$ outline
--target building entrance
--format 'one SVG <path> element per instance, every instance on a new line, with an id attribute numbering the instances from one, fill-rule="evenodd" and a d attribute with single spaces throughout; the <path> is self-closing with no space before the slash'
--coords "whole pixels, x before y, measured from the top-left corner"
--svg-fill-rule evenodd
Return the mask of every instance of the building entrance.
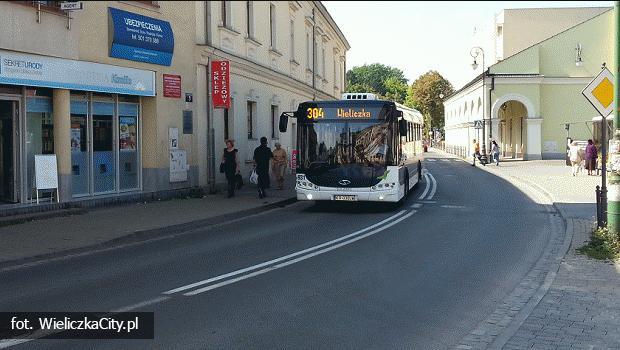
<path id="1" fill-rule="evenodd" d="M 0 202 L 18 202 L 16 187 L 17 183 L 16 169 L 18 164 L 16 164 L 18 145 L 18 134 L 15 132 L 18 130 L 17 113 L 17 101 L 0 99 Z"/>

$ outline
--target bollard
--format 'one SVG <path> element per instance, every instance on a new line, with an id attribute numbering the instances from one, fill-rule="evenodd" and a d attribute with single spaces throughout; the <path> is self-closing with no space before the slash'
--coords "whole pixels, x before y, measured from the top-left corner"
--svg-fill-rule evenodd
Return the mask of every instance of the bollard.
<path id="1" fill-rule="evenodd" d="M 597 185 L 595 190 L 596 196 L 596 209 L 597 227 L 600 228 L 604 227 L 604 224 L 601 213 L 602 210 L 601 205 L 601 192 L 600 187 L 601 186 Z"/>

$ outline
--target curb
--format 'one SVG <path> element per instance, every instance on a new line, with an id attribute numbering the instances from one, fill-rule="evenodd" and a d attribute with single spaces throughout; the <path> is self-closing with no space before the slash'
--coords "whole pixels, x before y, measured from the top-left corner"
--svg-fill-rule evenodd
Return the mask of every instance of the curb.
<path id="1" fill-rule="evenodd" d="M 181 235 L 188 234 L 197 229 L 207 228 L 228 223 L 275 209 L 282 208 L 297 202 L 297 197 L 291 197 L 273 203 L 243 210 L 220 215 L 205 219 L 197 220 L 184 223 L 150 229 L 135 231 L 129 234 L 106 241 L 81 247 L 62 250 L 55 252 L 4 261 L 0 261 L 0 272 L 11 271 L 26 267 L 29 267 L 49 262 L 68 259 L 130 246 L 151 241 L 177 237 Z"/>
<path id="2" fill-rule="evenodd" d="M 502 174 L 484 166 L 478 166 L 478 168 L 488 173 L 499 177 L 511 183 L 519 185 L 525 188 L 529 187 L 530 189 L 538 192 L 549 200 L 555 212 L 559 215 L 562 220 L 564 228 L 564 238 L 558 251 L 554 257 L 550 257 L 551 264 L 541 285 L 537 288 L 535 292 L 513 317 L 511 321 L 505 326 L 485 348 L 488 349 L 502 349 L 506 344 L 517 332 L 547 293 L 554 281 L 560 268 L 561 263 L 571 246 L 574 234 L 574 226 L 572 221 L 562 209 L 556 205 L 556 200 L 552 194 L 538 185 L 529 181 L 510 175 Z M 437 153 L 442 153 L 446 155 L 455 156 L 440 149 L 434 149 Z M 459 346 L 463 346 L 456 349 L 472 348 L 464 344 L 462 339 Z M 466 163 L 470 163 L 466 160 L 458 156 L 456 157 Z M 553 237 L 551 237 L 548 244 L 552 244 Z M 551 245 L 544 250 L 552 249 Z M 485 320 L 479 324 L 484 324 Z"/>

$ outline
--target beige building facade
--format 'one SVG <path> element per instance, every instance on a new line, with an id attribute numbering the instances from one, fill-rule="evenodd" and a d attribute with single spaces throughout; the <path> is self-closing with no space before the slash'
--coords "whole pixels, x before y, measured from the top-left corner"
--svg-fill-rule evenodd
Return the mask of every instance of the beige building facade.
<path id="1" fill-rule="evenodd" d="M 279 134 L 277 127 L 279 113 L 295 109 L 304 100 L 339 98 L 343 90 L 348 43 L 321 2 L 217 1 L 111 1 L 83 2 L 83 10 L 62 11 L 56 1 L 43 2 L 0 2 L 0 169 L 0 203 L 29 205 L 36 202 L 37 195 L 56 199 L 56 187 L 60 202 L 138 197 L 148 194 L 220 185 L 225 181 L 216 170 L 226 138 L 235 139 L 244 172 L 249 170 L 253 150 L 261 136 L 268 137 L 270 146 L 279 141 L 289 153 L 295 144 L 295 128 L 290 125 L 287 133 Z M 230 61 L 232 107 L 227 110 L 212 108 L 209 81 L 210 63 L 214 60 Z M 58 184 L 53 188 L 37 177 L 52 169 L 49 162 L 53 154 Z"/>
<path id="2" fill-rule="evenodd" d="M 296 144 L 296 133 L 295 120 L 291 120 L 286 133 L 281 134 L 278 130 L 279 115 L 283 112 L 296 110 L 299 103 L 313 99 L 322 100 L 339 99 L 344 89 L 346 65 L 346 52 L 350 47 L 346 39 L 321 2 L 314 1 L 208 1 L 196 3 L 196 12 L 206 14 L 198 17 L 196 58 L 198 62 L 198 108 L 208 110 L 212 117 L 214 134 L 214 155 L 213 164 L 220 164 L 225 139 L 233 139 L 239 152 L 242 174 L 248 174 L 252 166 L 253 150 L 258 146 L 260 137 L 266 137 L 271 148 L 279 141 L 289 157 Z M 230 109 L 214 109 L 203 97 L 208 96 L 208 63 L 213 60 L 225 60 L 230 62 L 230 77 L 232 104 Z M 205 158 L 200 168 L 200 174 L 209 174 L 209 161 Z M 216 173 L 216 183 L 225 182 L 223 174 Z"/>

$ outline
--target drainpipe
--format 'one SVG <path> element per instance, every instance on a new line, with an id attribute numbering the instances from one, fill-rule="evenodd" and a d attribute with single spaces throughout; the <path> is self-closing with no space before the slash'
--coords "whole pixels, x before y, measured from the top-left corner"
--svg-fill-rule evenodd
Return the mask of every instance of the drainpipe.
<path id="1" fill-rule="evenodd" d="M 494 83 L 495 75 L 490 73 L 487 75 L 491 76 L 491 86 L 488 93 L 489 109 L 489 150 L 491 150 L 492 149 L 491 144 L 493 136 L 492 129 L 492 102 L 491 95 L 494 90 L 495 86 Z"/>

